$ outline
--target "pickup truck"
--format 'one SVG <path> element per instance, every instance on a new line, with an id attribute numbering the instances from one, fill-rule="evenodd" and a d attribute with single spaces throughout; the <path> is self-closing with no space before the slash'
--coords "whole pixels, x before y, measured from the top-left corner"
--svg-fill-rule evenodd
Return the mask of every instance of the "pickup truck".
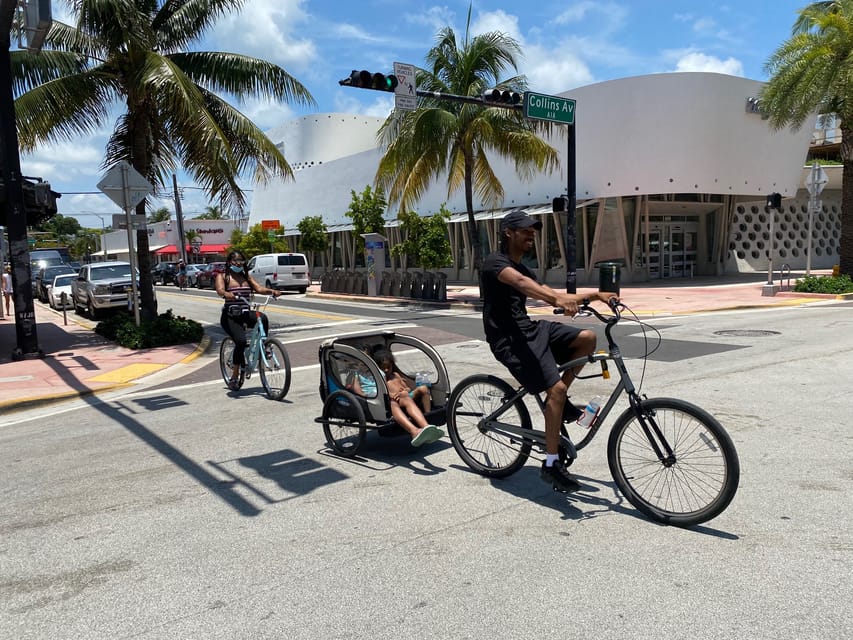
<path id="1" fill-rule="evenodd" d="M 80 315 L 88 315 L 95 320 L 105 309 L 128 308 L 128 291 L 132 286 L 130 262 L 109 261 L 84 265 L 80 269 L 77 276 L 71 283 L 71 295 L 75 312 Z"/>

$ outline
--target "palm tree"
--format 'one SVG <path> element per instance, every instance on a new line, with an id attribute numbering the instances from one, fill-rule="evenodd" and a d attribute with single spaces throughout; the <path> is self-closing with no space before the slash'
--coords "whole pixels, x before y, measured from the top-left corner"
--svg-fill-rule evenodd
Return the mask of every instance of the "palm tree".
<path id="1" fill-rule="evenodd" d="M 815 114 L 833 114 L 837 116 L 842 137 L 840 150 L 843 166 L 842 200 L 841 207 L 843 221 L 839 249 L 839 266 L 841 273 L 853 275 L 853 88 L 848 81 L 853 74 L 853 0 L 838 0 L 827 2 L 815 2 L 800 10 L 792 31 L 792 37 L 781 45 L 766 62 L 765 69 L 770 79 L 761 92 L 760 103 L 772 126 L 778 129 L 787 126 L 797 129 Z"/>
<path id="2" fill-rule="evenodd" d="M 292 170 L 278 148 L 244 115 L 216 93 L 221 91 L 239 98 L 263 97 L 309 105 L 315 102 L 305 87 L 280 67 L 260 59 L 226 52 L 188 51 L 188 47 L 203 36 L 217 18 L 244 5 L 246 0 L 74 0 L 75 26 L 53 22 L 40 55 L 15 50 L 12 59 L 17 122 L 21 149 L 29 152 L 40 144 L 91 134 L 112 122 L 111 109 L 121 104 L 124 110 L 107 144 L 103 168 L 108 169 L 124 159 L 157 188 L 166 188 L 167 180 L 180 164 L 211 197 L 237 210 L 245 205 L 245 196 L 237 181 L 239 175 L 252 170 L 254 179 L 263 182 L 275 177 L 292 178 Z M 142 228 L 137 234 L 143 316 L 150 318 L 156 313 L 151 279 L 147 232 Z M 145 201 L 138 205 L 136 213 L 145 215 Z"/>
<path id="3" fill-rule="evenodd" d="M 505 192 L 493 171 L 487 153 L 492 152 L 515 161 L 519 177 L 525 178 L 537 171 L 551 171 L 558 166 L 558 152 L 535 134 L 550 130 L 548 124 L 525 120 L 517 110 L 472 103 L 464 103 L 424 97 L 416 111 L 392 113 L 382 126 L 378 134 L 380 145 L 386 149 L 376 175 L 376 183 L 388 196 L 389 204 L 397 204 L 400 211 L 408 211 L 425 192 L 432 181 L 447 175 L 448 196 L 464 187 L 470 241 L 474 256 L 473 269 L 479 272 L 482 256 L 474 215 L 474 194 L 489 208 L 501 207 Z M 453 30 L 447 26 L 438 33 L 436 45 L 427 53 L 428 69 L 417 69 L 418 90 L 469 97 L 479 97 L 492 87 L 520 92 L 527 88 L 524 75 L 500 80 L 505 69 L 517 70 L 518 42 L 505 34 L 496 31 L 469 38 L 471 11 L 470 5 L 465 37 L 460 46 Z"/>

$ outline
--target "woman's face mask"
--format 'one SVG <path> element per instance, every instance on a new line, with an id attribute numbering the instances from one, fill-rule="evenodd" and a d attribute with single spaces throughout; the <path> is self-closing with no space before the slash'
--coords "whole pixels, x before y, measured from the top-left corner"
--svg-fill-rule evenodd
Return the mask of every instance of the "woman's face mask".
<path id="1" fill-rule="evenodd" d="M 242 273 L 243 269 L 244 268 L 240 265 L 233 265 L 233 263 L 230 267 L 231 271 L 235 273 Z"/>

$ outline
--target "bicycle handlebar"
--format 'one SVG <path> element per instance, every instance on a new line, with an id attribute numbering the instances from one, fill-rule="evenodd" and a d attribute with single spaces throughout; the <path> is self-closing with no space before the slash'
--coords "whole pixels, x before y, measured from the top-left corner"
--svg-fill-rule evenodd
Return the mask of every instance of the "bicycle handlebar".
<path id="1" fill-rule="evenodd" d="M 266 295 L 263 302 L 259 301 L 251 302 L 247 300 L 241 296 L 238 295 L 234 297 L 237 300 L 244 303 L 255 310 L 260 310 L 258 309 L 265 308 L 269 303 L 270 299 L 277 299 L 277 297 L 273 295 Z"/>
<path id="2" fill-rule="evenodd" d="M 591 300 L 584 298 L 579 306 L 579 310 L 578 315 L 593 315 L 602 322 L 606 324 L 619 322 L 621 318 L 621 310 L 625 307 L 615 295 L 606 302 L 608 306 L 614 315 L 609 317 L 602 314 L 589 304 Z M 553 309 L 554 315 L 561 315 L 565 313 L 565 308 L 558 307 Z"/>

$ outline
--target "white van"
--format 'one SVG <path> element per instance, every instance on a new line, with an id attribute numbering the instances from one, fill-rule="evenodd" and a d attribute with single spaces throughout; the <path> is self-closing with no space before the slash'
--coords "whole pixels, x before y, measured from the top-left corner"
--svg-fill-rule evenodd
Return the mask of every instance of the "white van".
<path id="1" fill-rule="evenodd" d="M 310 275 L 306 255 L 299 253 L 278 253 L 276 254 L 264 254 L 258 255 L 249 260 L 247 267 L 249 273 L 258 283 L 277 290 L 296 290 L 300 293 L 305 293 L 310 283 Z"/>

